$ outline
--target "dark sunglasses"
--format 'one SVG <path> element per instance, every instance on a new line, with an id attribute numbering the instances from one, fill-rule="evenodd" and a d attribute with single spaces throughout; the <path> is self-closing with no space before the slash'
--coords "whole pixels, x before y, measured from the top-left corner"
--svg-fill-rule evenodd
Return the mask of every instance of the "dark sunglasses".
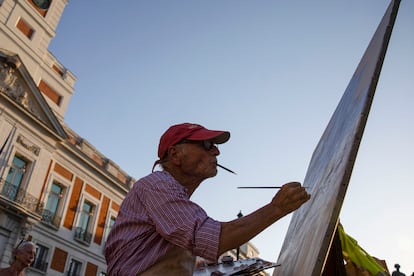
<path id="1" fill-rule="evenodd" d="M 202 146 L 205 150 L 209 151 L 213 149 L 213 148 L 217 148 L 218 150 L 218 145 L 212 142 L 213 141 L 205 140 L 200 141 L 186 140 L 183 140 L 177 144 L 186 144 L 184 143 L 191 144 L 198 144 Z"/>

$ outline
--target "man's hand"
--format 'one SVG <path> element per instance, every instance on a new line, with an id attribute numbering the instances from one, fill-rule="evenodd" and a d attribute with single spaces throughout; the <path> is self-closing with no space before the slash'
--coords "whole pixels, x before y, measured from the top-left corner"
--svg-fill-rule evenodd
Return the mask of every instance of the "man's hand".
<path id="1" fill-rule="evenodd" d="M 282 214 L 287 214 L 297 209 L 304 203 L 310 199 L 310 194 L 307 193 L 304 187 L 303 188 L 299 182 L 290 182 L 283 185 L 281 188 L 273 198 L 270 205 L 272 205 L 280 210 Z"/>
<path id="2" fill-rule="evenodd" d="M 228 250 L 235 248 L 245 243 L 250 240 L 269 226 L 284 216 L 299 208 L 305 202 L 310 199 L 310 195 L 306 191 L 299 182 L 291 182 L 282 186 L 271 202 L 250 214 L 229 222 L 223 222 L 222 221 L 218 256 L 217 257 Z"/>

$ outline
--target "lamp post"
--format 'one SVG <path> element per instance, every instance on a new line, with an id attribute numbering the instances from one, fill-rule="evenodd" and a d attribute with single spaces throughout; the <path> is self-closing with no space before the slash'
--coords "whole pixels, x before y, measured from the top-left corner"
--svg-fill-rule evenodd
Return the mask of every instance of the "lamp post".
<path id="1" fill-rule="evenodd" d="M 240 251 L 240 247 L 241 246 L 237 247 L 236 252 L 236 257 L 238 261 L 239 259 Z M 237 216 L 239 218 L 243 217 L 243 215 L 241 211 L 240 210 Z"/>

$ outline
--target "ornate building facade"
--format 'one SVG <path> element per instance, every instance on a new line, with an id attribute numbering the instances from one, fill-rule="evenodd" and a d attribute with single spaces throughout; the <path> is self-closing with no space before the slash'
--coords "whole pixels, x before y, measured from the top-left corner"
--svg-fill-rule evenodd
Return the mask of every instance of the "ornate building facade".
<path id="1" fill-rule="evenodd" d="M 75 76 L 48 51 L 49 44 L 55 35 L 56 28 L 68 0 L 0 0 L 0 259 L 0 267 L 7 266 L 12 258 L 13 249 L 22 239 L 31 240 L 37 245 L 35 261 L 27 271 L 27 275 L 105 275 L 106 267 L 103 251 L 105 240 L 117 215 L 121 201 L 135 180 L 65 124 L 64 115 L 74 91 Z"/>

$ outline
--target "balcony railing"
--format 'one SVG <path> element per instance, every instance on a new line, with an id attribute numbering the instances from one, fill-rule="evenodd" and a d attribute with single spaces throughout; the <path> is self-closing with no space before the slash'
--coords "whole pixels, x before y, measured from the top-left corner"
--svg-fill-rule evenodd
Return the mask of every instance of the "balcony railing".
<path id="1" fill-rule="evenodd" d="M 41 215 L 41 213 L 38 208 L 39 202 L 38 198 L 35 197 L 29 193 L 26 192 L 26 190 L 15 186 L 11 183 L 1 179 L 0 182 L 0 196 L 12 201 L 17 204 L 34 213 Z"/>
<path id="2" fill-rule="evenodd" d="M 78 228 L 75 228 L 75 234 L 74 236 L 75 240 L 76 240 L 89 245 L 91 242 L 92 234 L 86 230 L 80 227 L 76 227 Z"/>
<path id="3" fill-rule="evenodd" d="M 51 210 L 43 209 L 45 210 L 40 210 L 41 212 L 42 218 L 42 222 L 49 225 L 53 226 L 57 228 L 60 226 L 61 221 L 61 217 L 56 215 L 56 213 L 49 211 Z"/>
<path id="4" fill-rule="evenodd" d="M 44 272 L 46 271 L 48 266 L 48 262 L 47 262 L 43 260 L 36 260 L 32 263 L 31 267 L 32 267 L 39 270 Z"/>

